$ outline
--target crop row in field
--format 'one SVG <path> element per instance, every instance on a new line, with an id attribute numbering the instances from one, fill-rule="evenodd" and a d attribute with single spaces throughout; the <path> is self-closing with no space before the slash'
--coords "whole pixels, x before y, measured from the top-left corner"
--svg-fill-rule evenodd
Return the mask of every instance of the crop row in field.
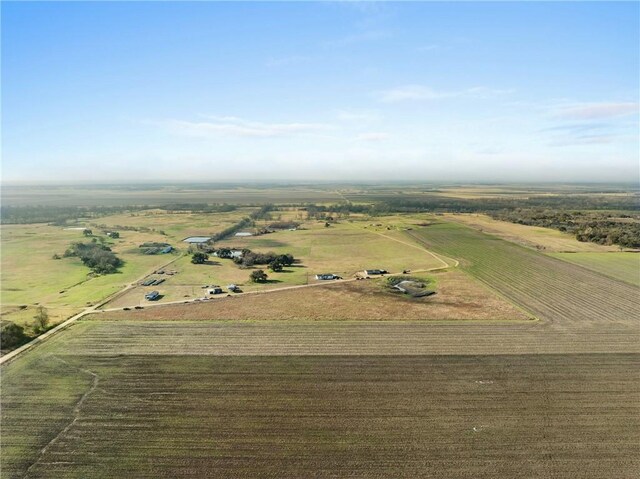
<path id="1" fill-rule="evenodd" d="M 552 256 L 573 263 L 603 274 L 626 282 L 640 287 L 640 253 L 624 252 L 590 253 L 557 253 Z"/>
<path id="2" fill-rule="evenodd" d="M 17 362 L 3 368 L 2 413 L 3 477 L 105 478 L 110 477 L 160 478 L 165 477 L 435 477 L 443 478 L 632 477 L 638 469 L 639 441 L 638 355 L 403 356 L 255 356 L 123 355 L 97 356 L 49 348 L 47 353 L 35 351 L 27 362 Z"/>
<path id="3" fill-rule="evenodd" d="M 638 300 L 638 288 L 575 265 L 547 256 L 517 245 L 457 224 L 441 223 L 410 232 L 409 234 L 437 252 L 459 259 L 463 268 L 516 303 L 542 318 L 550 320 L 598 321 L 609 321 L 636 322 L 640 311 Z"/>
<path id="4" fill-rule="evenodd" d="M 619 323 L 598 325 L 573 323 L 571 329 L 557 323 L 488 321 L 450 321 L 436 322 L 414 321 L 311 321 L 307 320 L 211 321 L 168 321 L 100 320 L 108 313 L 77 322 L 68 332 L 53 337 L 47 344 L 68 354 L 85 354 L 93 356 L 111 356 L 115 354 L 208 355 L 387 355 L 514 354 L 603 353 L 640 353 L 640 333 L 637 327 Z M 37 351 L 50 346 L 37 346 Z"/>

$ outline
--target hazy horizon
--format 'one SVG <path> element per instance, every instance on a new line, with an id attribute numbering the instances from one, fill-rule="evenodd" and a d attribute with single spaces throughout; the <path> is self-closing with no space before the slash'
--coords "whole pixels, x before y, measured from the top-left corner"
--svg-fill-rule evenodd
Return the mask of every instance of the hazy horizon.
<path id="1" fill-rule="evenodd" d="M 2 184 L 139 183 L 341 182 L 516 183 L 638 183 L 639 176 L 640 5 L 636 2 L 500 3 L 367 3 L 363 2 L 271 3 L 216 2 L 202 3 L 2 2 Z"/>

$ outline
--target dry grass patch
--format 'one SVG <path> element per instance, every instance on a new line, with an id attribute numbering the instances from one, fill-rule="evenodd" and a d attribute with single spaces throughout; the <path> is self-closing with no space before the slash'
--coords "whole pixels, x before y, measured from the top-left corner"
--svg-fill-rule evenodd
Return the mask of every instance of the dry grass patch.
<path id="1" fill-rule="evenodd" d="M 436 281 L 437 294 L 427 298 L 410 298 L 400 294 L 388 292 L 380 280 L 366 280 L 334 283 L 320 286 L 219 298 L 207 302 L 160 306 L 140 310 L 101 313 L 100 318 L 118 319 L 173 320 L 193 319 L 274 320 L 308 319 L 313 320 L 414 320 L 418 319 L 441 320 L 527 320 L 528 316 L 481 284 L 459 271 L 447 271 L 431 275 Z"/>
<path id="2" fill-rule="evenodd" d="M 524 225 L 497 220 L 481 214 L 447 214 L 443 216 L 448 220 L 464 224 L 480 231 L 497 236 L 503 239 L 546 252 L 596 252 L 619 251 L 619 246 L 606 246 L 588 242 L 580 242 L 572 235 L 548 228 Z"/>

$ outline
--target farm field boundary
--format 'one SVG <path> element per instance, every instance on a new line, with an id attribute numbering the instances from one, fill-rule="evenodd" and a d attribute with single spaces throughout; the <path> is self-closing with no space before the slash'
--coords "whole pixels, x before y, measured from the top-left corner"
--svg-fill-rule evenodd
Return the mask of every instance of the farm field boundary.
<path id="1" fill-rule="evenodd" d="M 637 326 L 637 318 L 640 313 L 640 306 L 637 301 L 639 289 L 626 283 L 602 275 L 582 267 L 541 254 L 518 245 L 474 230 L 456 223 L 439 223 L 407 233 L 423 242 L 437 252 L 457 258 L 461 261 L 461 267 L 505 296 L 542 319 L 556 321 L 598 322 L 603 321 L 630 323 Z"/>
<path id="2" fill-rule="evenodd" d="M 640 287 L 640 253 L 626 252 L 608 252 L 606 253 L 552 253 L 551 256 L 578 265 L 605 275 L 628 283 Z"/>

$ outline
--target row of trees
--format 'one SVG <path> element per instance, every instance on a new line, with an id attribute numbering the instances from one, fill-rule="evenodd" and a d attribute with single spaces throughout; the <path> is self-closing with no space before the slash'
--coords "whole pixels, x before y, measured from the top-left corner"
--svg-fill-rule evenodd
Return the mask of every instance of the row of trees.
<path id="1" fill-rule="evenodd" d="M 290 266 L 296 261 L 292 254 L 277 254 L 273 252 L 263 253 L 259 253 L 246 249 L 242 251 L 242 256 L 232 258 L 235 263 L 246 268 L 256 265 L 268 265 L 271 270 L 275 272 L 282 271 L 286 266 Z"/>

